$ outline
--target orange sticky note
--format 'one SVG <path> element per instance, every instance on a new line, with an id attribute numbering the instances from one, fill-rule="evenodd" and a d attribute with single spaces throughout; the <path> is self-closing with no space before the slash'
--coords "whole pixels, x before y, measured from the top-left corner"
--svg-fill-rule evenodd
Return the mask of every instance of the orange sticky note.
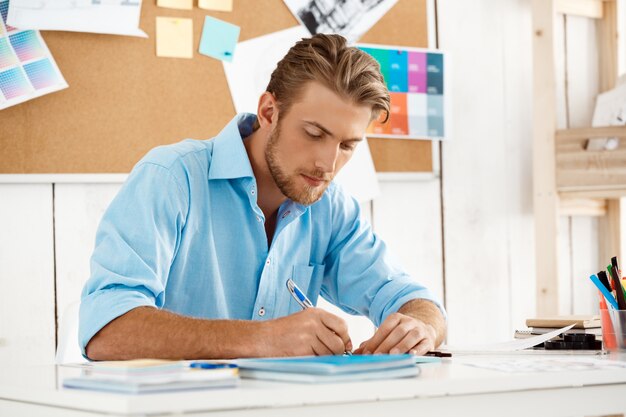
<path id="1" fill-rule="evenodd" d="M 170 17 L 156 17 L 156 54 L 160 57 L 193 58 L 193 23 L 191 19 Z"/>
<path id="2" fill-rule="evenodd" d="M 229 12 L 233 10 L 233 0 L 198 0 L 198 7 L 204 9 L 218 11 Z"/>

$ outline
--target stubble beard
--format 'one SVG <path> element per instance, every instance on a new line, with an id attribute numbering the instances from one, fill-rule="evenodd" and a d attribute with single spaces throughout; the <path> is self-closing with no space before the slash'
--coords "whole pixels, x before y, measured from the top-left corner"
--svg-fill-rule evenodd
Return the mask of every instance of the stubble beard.
<path id="1" fill-rule="evenodd" d="M 291 200 L 302 205 L 310 205 L 318 201 L 322 196 L 332 178 L 328 174 L 318 170 L 311 172 L 297 172 L 291 175 L 287 174 L 283 169 L 277 155 L 277 147 L 280 136 L 280 124 L 271 134 L 265 150 L 265 158 L 271 175 L 275 183 L 282 193 L 284 195 Z M 323 178 L 328 181 L 321 185 L 316 187 L 305 184 L 300 188 L 297 184 L 301 173 L 314 178 Z"/>

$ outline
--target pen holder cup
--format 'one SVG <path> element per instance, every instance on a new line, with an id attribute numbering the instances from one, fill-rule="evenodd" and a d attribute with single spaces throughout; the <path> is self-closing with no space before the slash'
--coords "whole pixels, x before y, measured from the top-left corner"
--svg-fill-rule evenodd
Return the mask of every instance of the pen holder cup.
<path id="1" fill-rule="evenodd" d="M 604 349 L 611 351 L 626 351 L 626 310 L 621 310 L 609 309 L 607 310 L 600 310 L 602 330 L 602 334 Z"/>

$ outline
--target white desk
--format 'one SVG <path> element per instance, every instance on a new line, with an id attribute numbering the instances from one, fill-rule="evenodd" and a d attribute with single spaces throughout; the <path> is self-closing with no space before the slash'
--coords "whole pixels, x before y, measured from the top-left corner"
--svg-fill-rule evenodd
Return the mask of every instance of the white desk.
<path id="1" fill-rule="evenodd" d="M 187 414 L 195 416 L 273 416 L 280 417 L 329 416 L 364 417 L 473 415 L 488 416 L 594 416 L 626 413 L 626 370 L 597 370 L 520 374 L 489 370 L 468 366 L 462 363 L 493 360 L 488 357 L 460 356 L 439 364 L 422 365 L 423 373 L 417 378 L 324 385 L 290 384 L 243 380 L 238 388 L 134 396 L 65 389 L 60 386 L 64 377 L 77 375 L 80 371 L 75 368 L 48 366 L 6 367 L 0 371 L 0 416 L 46 416 L 147 415 L 169 416 Z M 626 360 L 626 354 L 604 358 Z M 539 356 L 516 356 L 514 358 L 538 358 Z"/>

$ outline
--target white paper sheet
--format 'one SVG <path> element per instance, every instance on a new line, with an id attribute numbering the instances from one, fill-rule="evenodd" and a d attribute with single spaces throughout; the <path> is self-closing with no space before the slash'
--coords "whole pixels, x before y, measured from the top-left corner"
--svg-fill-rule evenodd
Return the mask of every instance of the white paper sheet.
<path id="1" fill-rule="evenodd" d="M 223 65 L 233 101 L 237 113 L 245 112 L 256 113 L 259 97 L 265 91 L 271 75 L 277 64 L 294 44 L 303 38 L 310 37 L 309 33 L 301 25 L 292 28 L 273 33 L 238 43 L 232 62 L 224 62 Z"/>
<path id="2" fill-rule="evenodd" d="M 464 365 L 510 373 L 561 372 L 575 372 L 593 370 L 626 370 L 626 362 L 622 362 L 602 359 L 591 358 L 569 357 L 566 358 L 561 357 L 557 358 L 513 358 L 491 359 L 487 361 L 479 361 L 463 362 Z"/>
<path id="3" fill-rule="evenodd" d="M 613 89 L 599 95 L 596 100 L 596 104 L 592 121 L 592 126 L 596 127 L 613 126 L 622 126 L 626 125 L 626 84 L 623 78 L 620 84 Z M 613 150 L 619 148 L 619 138 L 611 137 L 613 138 L 594 138 L 589 140 L 585 149 L 589 151 L 594 151 Z"/>
<path id="4" fill-rule="evenodd" d="M 534 337 L 523 339 L 517 339 L 510 341 L 498 343 L 483 345 L 453 346 L 443 346 L 438 350 L 454 353 L 482 353 L 505 352 L 511 352 L 531 348 L 555 337 L 569 330 L 575 326 L 571 325 L 548 333 Z"/>
<path id="5" fill-rule="evenodd" d="M 143 37 L 148 37 L 138 26 L 141 12 L 141 0 L 11 0 L 9 8 L 8 24 L 21 29 L 50 30 L 57 30 Z"/>
<path id="6" fill-rule="evenodd" d="M 379 195 L 380 191 L 377 177 L 367 140 L 362 141 L 364 142 L 358 144 L 354 154 L 351 159 L 335 177 L 335 182 L 342 186 L 346 192 L 362 203 L 372 200 Z"/>
<path id="7" fill-rule="evenodd" d="M 328 34 L 335 33 L 344 36 L 351 42 L 355 42 L 366 32 L 379 21 L 382 16 L 396 4 L 398 0 L 380 0 L 374 1 L 352 0 L 339 1 L 329 0 L 284 0 L 287 6 L 296 18 L 311 34 L 322 33 Z"/>

